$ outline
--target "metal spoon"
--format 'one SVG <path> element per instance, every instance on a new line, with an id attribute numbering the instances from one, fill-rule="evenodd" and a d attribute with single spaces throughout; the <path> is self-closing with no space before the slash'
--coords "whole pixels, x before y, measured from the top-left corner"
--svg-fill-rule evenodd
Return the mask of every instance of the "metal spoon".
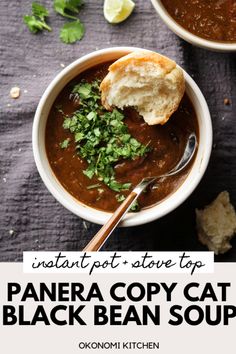
<path id="1" fill-rule="evenodd" d="M 151 184 L 158 180 L 177 174 L 185 168 L 192 158 L 194 154 L 196 149 L 197 143 L 196 135 L 193 133 L 191 133 L 188 138 L 184 152 L 182 157 L 175 167 L 171 170 L 163 175 L 143 178 L 141 182 L 136 186 L 114 213 L 108 221 L 98 232 L 83 250 L 84 251 L 98 251 L 103 245 L 113 231 L 131 207 L 133 203 L 144 190 Z"/>

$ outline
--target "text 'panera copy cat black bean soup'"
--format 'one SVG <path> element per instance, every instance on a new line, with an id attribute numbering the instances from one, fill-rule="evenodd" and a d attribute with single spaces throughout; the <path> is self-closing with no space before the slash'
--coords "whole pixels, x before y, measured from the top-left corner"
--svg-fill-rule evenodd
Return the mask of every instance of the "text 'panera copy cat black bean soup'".
<path id="1" fill-rule="evenodd" d="M 177 111 L 173 114 L 166 124 L 149 126 L 133 108 L 128 108 L 123 111 L 115 109 L 108 111 L 101 105 L 99 86 L 102 79 L 106 76 L 110 63 L 105 63 L 85 71 L 72 81 L 64 88 L 55 101 L 49 114 L 46 127 L 46 149 L 49 162 L 56 177 L 65 189 L 74 197 L 81 202 L 91 207 L 105 211 L 114 211 L 131 191 L 133 187 L 139 183 L 143 177 L 160 175 L 170 170 L 176 165 L 183 153 L 189 134 L 194 131 L 198 137 L 198 126 L 196 114 L 190 100 L 186 94 L 184 96 Z M 175 191 L 183 183 L 191 168 L 190 163 L 184 171 L 177 175 L 168 178 L 150 188 L 141 195 L 138 202 L 134 204 L 132 210 L 137 211 L 143 208 L 151 206 L 159 202 Z"/>
<path id="2" fill-rule="evenodd" d="M 180 25 L 187 30 L 192 33 L 207 40 L 230 43 L 236 42 L 236 0 L 165 0 L 161 0 L 164 6 L 173 19 Z"/>

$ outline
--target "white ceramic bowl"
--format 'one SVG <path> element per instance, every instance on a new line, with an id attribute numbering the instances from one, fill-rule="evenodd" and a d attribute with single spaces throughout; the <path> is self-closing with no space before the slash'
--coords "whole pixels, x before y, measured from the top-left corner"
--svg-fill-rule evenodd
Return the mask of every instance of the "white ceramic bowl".
<path id="1" fill-rule="evenodd" d="M 226 43 L 214 41 L 207 40 L 193 34 L 185 29 L 174 20 L 169 14 L 163 5 L 161 0 L 151 0 L 152 3 L 157 12 L 161 18 L 170 29 L 180 37 L 190 43 L 197 46 L 207 49 L 215 51 L 224 52 L 231 52 L 236 51 L 236 42 L 234 43 Z"/>
<path id="2" fill-rule="evenodd" d="M 37 108 L 33 124 L 33 151 L 36 164 L 41 177 L 48 189 L 52 194 L 62 205 L 75 214 L 89 221 L 100 224 L 104 224 L 112 214 L 91 208 L 78 201 L 73 197 L 64 189 L 55 176 L 49 164 L 46 153 L 45 146 L 45 130 L 47 118 L 50 110 L 57 96 L 65 86 L 69 82 L 81 72 L 97 64 L 117 59 L 139 48 L 127 47 L 118 47 L 114 48 L 103 49 L 84 56 L 75 61 L 59 73 L 50 84 L 43 95 Z M 191 170 L 188 176 L 179 189 L 157 205 L 141 211 L 137 213 L 128 213 L 124 219 L 122 226 L 133 226 L 150 222 L 167 214 L 179 206 L 193 191 L 200 181 L 207 167 L 211 151 L 212 143 L 212 129 L 211 120 L 207 104 L 199 88 L 190 76 L 184 71 L 186 82 L 186 91 L 192 102 L 196 111 L 199 127 L 199 144 L 197 154 Z"/>

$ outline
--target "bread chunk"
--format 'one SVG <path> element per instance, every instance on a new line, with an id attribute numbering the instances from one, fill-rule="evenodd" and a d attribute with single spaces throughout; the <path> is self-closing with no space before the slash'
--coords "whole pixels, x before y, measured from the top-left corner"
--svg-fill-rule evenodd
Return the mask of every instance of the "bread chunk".
<path id="1" fill-rule="evenodd" d="M 230 202 L 229 193 L 223 190 L 211 204 L 207 206 L 202 210 L 196 210 L 196 217 L 198 236 L 199 239 L 202 244 L 207 246 L 210 251 L 214 251 L 215 254 L 222 254 L 228 251 L 232 247 L 230 241 L 236 232 L 236 215 L 235 210 L 233 206 Z"/>
<path id="2" fill-rule="evenodd" d="M 170 117 L 177 109 L 183 96 L 185 89 L 185 81 L 182 69 L 178 68 L 175 62 L 166 57 L 154 52 L 146 50 L 136 51 L 124 56 L 113 63 L 109 68 L 109 72 L 101 83 L 100 87 L 101 91 L 102 103 L 108 110 L 115 106 L 121 109 L 128 106 L 133 106 L 149 125 L 161 124 L 162 125 L 166 123 Z"/>

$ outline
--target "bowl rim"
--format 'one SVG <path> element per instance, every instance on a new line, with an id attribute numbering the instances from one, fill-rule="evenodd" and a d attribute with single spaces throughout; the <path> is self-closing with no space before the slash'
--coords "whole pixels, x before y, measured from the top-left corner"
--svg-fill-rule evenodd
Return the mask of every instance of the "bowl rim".
<path id="1" fill-rule="evenodd" d="M 72 70 L 89 60 L 108 54 L 113 53 L 115 59 L 115 53 L 117 58 L 135 50 L 139 50 L 142 48 L 132 47 L 122 47 L 111 47 L 92 52 L 81 57 L 70 64 L 59 73 L 51 82 L 40 99 L 35 115 L 33 123 L 32 134 L 33 154 L 38 171 L 45 185 L 50 192 L 59 203 L 76 215 L 86 220 L 102 225 L 110 218 L 111 213 L 98 210 L 90 207 L 78 201 L 68 192 L 62 186 L 55 176 L 53 176 L 53 182 L 50 180 L 49 171 L 45 168 L 41 154 L 38 141 L 40 136 L 39 127 L 42 111 L 47 102 L 49 95 L 61 81 L 64 77 L 68 76 Z M 210 113 L 205 98 L 197 85 L 191 77 L 183 70 L 186 82 L 194 93 L 204 114 L 204 122 L 207 133 L 206 146 L 205 145 L 204 155 L 201 159 L 199 170 L 197 176 L 192 176 L 193 180 L 192 183 L 186 183 L 189 179 L 197 158 L 198 152 L 189 174 L 177 190 L 171 194 L 163 201 L 149 208 L 143 210 L 138 213 L 127 213 L 123 221 L 120 225 L 125 227 L 141 225 L 153 221 L 162 217 L 174 210 L 188 198 L 199 183 L 205 172 L 210 158 L 212 146 L 212 125 Z M 158 213 L 154 211 L 158 206 Z M 185 183 L 186 189 L 182 190 Z M 66 85 L 64 84 L 59 91 Z M 176 195 L 178 198 L 174 200 Z M 50 173 L 53 174 L 51 169 Z"/>
<path id="2" fill-rule="evenodd" d="M 219 42 L 211 40 L 208 40 L 193 34 L 177 23 L 164 7 L 161 0 L 151 0 L 151 2 L 157 12 L 165 24 L 176 34 L 183 39 L 190 43 L 205 49 L 221 52 L 231 52 L 236 51 L 236 41 L 235 43 Z"/>

